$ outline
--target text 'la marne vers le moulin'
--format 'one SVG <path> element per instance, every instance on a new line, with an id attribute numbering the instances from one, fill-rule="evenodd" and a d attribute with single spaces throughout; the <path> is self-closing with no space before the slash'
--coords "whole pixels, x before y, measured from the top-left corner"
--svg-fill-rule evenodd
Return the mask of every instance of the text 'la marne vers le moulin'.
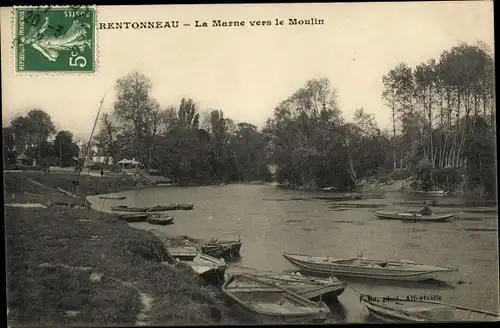
<path id="1" fill-rule="evenodd" d="M 190 27 L 190 26 L 203 28 L 212 27 L 257 27 L 279 25 L 277 26 L 290 25 L 324 25 L 324 20 L 316 18 L 303 19 L 293 18 L 289 18 L 287 21 L 279 19 L 271 20 L 252 20 L 246 21 L 242 20 L 238 21 L 212 20 L 211 22 L 194 20 L 194 24 L 187 24 L 189 23 L 182 24 L 182 26 Z M 102 22 L 98 23 L 98 28 L 101 29 L 150 29 L 173 28 L 178 28 L 181 24 L 177 21 L 123 21 L 121 22 Z"/>

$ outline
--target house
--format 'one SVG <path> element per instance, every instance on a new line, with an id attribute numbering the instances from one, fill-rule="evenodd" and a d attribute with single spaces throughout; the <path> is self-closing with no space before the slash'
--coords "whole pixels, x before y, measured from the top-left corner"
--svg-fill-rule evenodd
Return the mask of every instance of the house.
<path id="1" fill-rule="evenodd" d="M 123 159 L 116 163 L 119 164 L 122 170 L 125 169 L 130 169 L 139 167 L 140 163 L 133 158 L 134 159 Z"/>
<path id="2" fill-rule="evenodd" d="M 93 164 L 100 163 L 111 164 L 109 165 L 113 164 L 113 160 L 110 156 L 106 156 L 98 154 L 97 155 L 92 157 L 92 160 Z"/>
<path id="3" fill-rule="evenodd" d="M 25 154 L 23 151 L 22 153 L 17 156 L 16 159 L 16 164 L 19 166 L 28 166 L 29 164 L 29 159 Z"/>

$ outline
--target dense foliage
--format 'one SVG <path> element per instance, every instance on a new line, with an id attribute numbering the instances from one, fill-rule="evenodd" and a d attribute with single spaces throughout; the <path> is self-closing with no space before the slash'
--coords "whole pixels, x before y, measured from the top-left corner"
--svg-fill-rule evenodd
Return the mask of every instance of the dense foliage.
<path id="1" fill-rule="evenodd" d="M 95 146 L 116 162 L 123 158 L 135 158 L 148 169 L 156 169 L 179 182 L 224 182 L 275 179 L 279 182 L 308 187 L 338 186 L 346 189 L 357 186 L 361 180 L 371 177 L 386 179 L 388 173 L 415 178 L 414 188 L 424 189 L 469 190 L 494 197 L 496 185 L 494 62 L 493 55 L 487 47 L 480 43 L 475 45 L 462 44 L 443 52 L 438 59 L 431 59 L 415 67 L 401 63 L 381 77 L 384 88 L 382 95 L 392 115 L 392 131 L 381 131 L 372 114 L 361 108 L 356 110 L 353 122 L 345 122 L 342 117 L 335 88 L 327 78 L 308 80 L 304 86 L 278 104 L 262 130 L 249 123 L 236 123 L 225 116 L 223 110 L 200 111 L 193 99 L 182 98 L 178 105 L 162 109 L 151 94 L 152 84 L 148 77 L 138 72 L 133 72 L 117 80 L 116 85 L 117 96 L 113 112 L 101 115 L 99 128 L 93 139 Z M 43 153 L 43 145 L 48 136 L 55 133 L 49 117 L 34 110 L 40 118 L 40 124 L 24 123 L 37 115 L 17 118 L 11 124 L 33 147 L 29 148 L 34 155 Z M 71 138 L 60 136 L 61 145 L 70 145 Z M 69 146 L 62 152 L 69 154 Z"/>
<path id="2" fill-rule="evenodd" d="M 70 166 L 74 165 L 74 158 L 79 156 L 79 147 L 73 140 L 73 134 L 69 131 L 59 131 L 56 135 L 56 129 L 49 114 L 40 109 L 35 109 L 28 112 L 26 116 L 18 116 L 12 120 L 9 127 L 4 129 L 3 133 L 4 153 L 4 163 L 9 164 L 14 163 L 19 155 L 24 154 L 28 159 L 25 163 L 32 164 L 32 159 L 36 159 L 41 166 L 51 165 L 66 166 Z M 48 141 L 52 137 L 54 137 L 52 141 Z"/>

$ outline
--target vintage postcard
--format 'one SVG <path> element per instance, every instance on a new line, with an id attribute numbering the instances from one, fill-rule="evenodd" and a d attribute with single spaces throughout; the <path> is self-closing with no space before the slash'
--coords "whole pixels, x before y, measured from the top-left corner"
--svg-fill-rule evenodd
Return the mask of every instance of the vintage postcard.
<path id="1" fill-rule="evenodd" d="M 73 5 L 1 7 L 1 36 L 3 151 L 8 325 L 12 327 L 37 326 L 133 326 L 210 325 L 478 321 L 499 321 L 499 289 L 494 26 L 492 1 L 379 2 L 375 3 L 89 6 Z"/>

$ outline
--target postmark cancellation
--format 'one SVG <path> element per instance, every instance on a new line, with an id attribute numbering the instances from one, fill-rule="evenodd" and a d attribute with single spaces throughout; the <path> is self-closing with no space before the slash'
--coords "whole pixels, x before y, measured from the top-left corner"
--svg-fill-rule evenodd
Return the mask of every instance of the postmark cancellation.
<path id="1" fill-rule="evenodd" d="M 67 6 L 16 6 L 13 10 L 14 39 L 13 50 L 15 58 L 15 69 L 17 73 L 96 73 L 97 60 L 96 25 L 96 6 L 69 5 Z"/>

